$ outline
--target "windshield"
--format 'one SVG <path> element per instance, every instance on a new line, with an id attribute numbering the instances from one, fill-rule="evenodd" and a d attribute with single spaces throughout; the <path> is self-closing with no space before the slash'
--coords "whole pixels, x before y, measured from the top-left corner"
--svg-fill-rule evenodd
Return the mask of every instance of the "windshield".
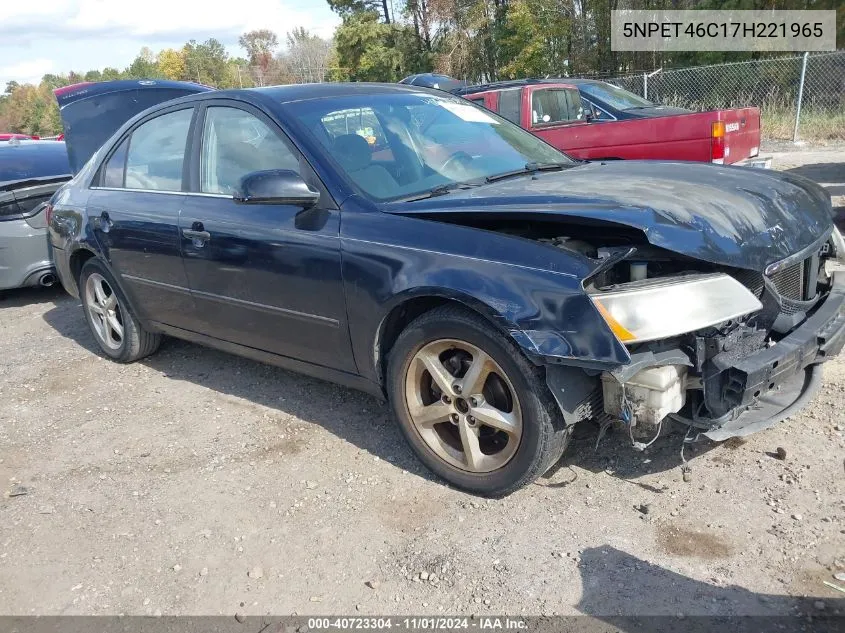
<path id="1" fill-rule="evenodd" d="M 476 185 L 501 174 L 552 164 L 573 165 L 575 161 L 519 127 L 486 110 L 458 97 L 405 93 L 391 93 L 296 102 L 287 106 L 298 121 L 311 132 L 340 165 L 346 175 L 370 199 L 382 201 L 410 198 L 434 189 Z"/>
<path id="2" fill-rule="evenodd" d="M 580 90 L 588 96 L 593 97 L 604 102 L 609 106 L 618 110 L 624 110 L 647 107 L 654 107 L 655 104 L 637 95 L 619 87 L 609 84 L 583 84 L 579 86 Z"/>

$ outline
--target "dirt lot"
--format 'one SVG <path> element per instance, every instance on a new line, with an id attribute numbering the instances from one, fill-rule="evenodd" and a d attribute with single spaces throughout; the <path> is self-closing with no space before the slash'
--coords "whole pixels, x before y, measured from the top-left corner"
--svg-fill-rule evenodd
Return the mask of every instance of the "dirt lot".
<path id="1" fill-rule="evenodd" d="M 559 466 L 538 483 L 502 500 L 481 500 L 453 490 L 432 479 L 408 451 L 384 406 L 366 395 L 189 344 L 169 340 L 157 355 L 137 364 L 121 367 L 98 356 L 77 302 L 55 290 L 8 293 L 0 302 L 0 520 L 0 614 L 438 614 L 726 614 L 845 613 L 845 596 L 822 584 L 845 569 L 845 359 L 827 364 L 825 385 L 809 410 L 772 430 L 721 445 L 703 444 L 690 452 L 692 480 L 685 482 L 679 469 L 681 436 L 664 437 L 645 453 L 634 453 L 622 435 L 607 436 L 595 450 L 596 429 L 584 427 Z M 845 214 L 845 148 L 776 152 L 775 166 L 811 176 L 830 187 Z M 786 450 L 786 460 L 776 459 L 778 446 Z"/>

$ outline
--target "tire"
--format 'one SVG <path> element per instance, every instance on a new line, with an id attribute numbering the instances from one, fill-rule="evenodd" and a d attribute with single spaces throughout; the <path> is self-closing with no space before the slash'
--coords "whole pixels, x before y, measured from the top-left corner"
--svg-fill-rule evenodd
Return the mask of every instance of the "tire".
<path id="1" fill-rule="evenodd" d="M 528 361 L 513 341 L 505 337 L 483 318 L 460 306 L 442 306 L 422 315 L 408 325 L 399 336 L 390 353 L 386 380 L 389 399 L 404 436 L 420 460 L 434 473 L 456 487 L 480 495 L 497 497 L 506 495 L 534 481 L 561 458 L 571 435 L 545 382 L 545 372 Z M 454 379 L 456 383 L 470 381 L 471 368 L 455 370 L 455 363 L 472 366 L 476 358 L 486 358 L 493 362 L 483 361 L 488 368 L 494 365 L 482 389 L 481 399 L 457 392 L 446 393 L 438 384 Z M 504 445 L 500 450 L 471 459 L 470 452 L 478 456 L 478 451 L 466 450 L 467 442 L 472 442 L 468 426 L 474 413 L 478 415 L 471 426 L 478 439 L 475 449 L 485 443 L 488 450 Z M 445 359 L 434 373 L 449 364 L 448 375 L 441 374 L 439 383 L 428 369 L 435 358 Z M 483 419 L 509 422 L 498 428 L 508 428 L 507 433 L 482 423 Z M 448 410 L 449 422 L 425 423 L 441 417 Z M 472 356 L 469 362 L 464 355 L 468 349 Z M 455 433 L 461 449 L 456 450 Z M 493 416 L 488 414 L 491 407 L 496 410 Z M 513 391 L 508 399 L 506 389 Z"/>
<path id="2" fill-rule="evenodd" d="M 122 363 L 131 363 L 154 353 L 160 345 L 162 335 L 145 330 L 131 310 L 125 296 L 109 271 L 97 258 L 90 258 L 82 267 L 79 280 L 80 297 L 88 326 L 101 351 L 112 360 Z M 122 330 L 119 337 L 117 326 Z"/>

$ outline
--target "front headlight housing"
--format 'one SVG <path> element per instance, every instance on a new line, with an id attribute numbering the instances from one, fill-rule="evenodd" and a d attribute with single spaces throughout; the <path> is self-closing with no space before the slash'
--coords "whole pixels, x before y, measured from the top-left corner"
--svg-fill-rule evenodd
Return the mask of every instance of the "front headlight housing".
<path id="1" fill-rule="evenodd" d="M 760 301 L 744 286 L 730 275 L 717 273 L 685 276 L 681 278 L 660 278 L 627 284 L 622 288 L 592 293 L 590 297 L 610 328 L 621 342 L 628 344 L 663 339 L 694 331 L 752 313 L 762 308 Z"/>

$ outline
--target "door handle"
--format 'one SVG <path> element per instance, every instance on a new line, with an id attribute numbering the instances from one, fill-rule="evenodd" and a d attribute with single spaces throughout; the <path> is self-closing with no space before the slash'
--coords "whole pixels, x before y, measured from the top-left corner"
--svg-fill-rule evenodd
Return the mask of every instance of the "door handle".
<path id="1" fill-rule="evenodd" d="M 208 231 L 201 230 L 183 229 L 182 232 L 185 237 L 194 240 L 198 240 L 204 242 L 210 240 L 211 235 Z"/>
<path id="2" fill-rule="evenodd" d="M 196 247 L 201 247 L 211 238 L 211 234 L 204 230 L 203 222 L 195 221 L 192 224 L 190 229 L 182 229 L 182 233 L 184 237 L 191 239 Z"/>
<path id="3" fill-rule="evenodd" d="M 104 232 L 108 232 L 113 224 L 107 211 L 103 211 L 100 215 L 99 219 L 99 223 L 100 229 Z"/>

